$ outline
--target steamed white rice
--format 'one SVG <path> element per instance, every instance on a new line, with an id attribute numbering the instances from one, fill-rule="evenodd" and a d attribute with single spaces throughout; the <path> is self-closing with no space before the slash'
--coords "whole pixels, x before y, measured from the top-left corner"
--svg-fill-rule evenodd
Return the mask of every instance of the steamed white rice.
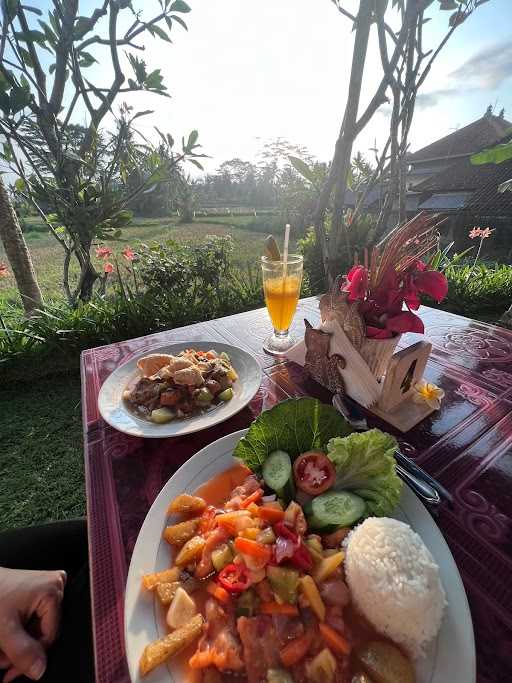
<path id="1" fill-rule="evenodd" d="M 368 518 L 353 531 L 345 541 L 346 554 L 345 571 L 353 602 L 357 610 L 382 634 L 404 648 L 414 660 L 424 655 L 426 645 L 438 634 L 446 602 L 445 593 L 441 583 L 438 567 L 419 535 L 406 524 L 391 518 Z"/>

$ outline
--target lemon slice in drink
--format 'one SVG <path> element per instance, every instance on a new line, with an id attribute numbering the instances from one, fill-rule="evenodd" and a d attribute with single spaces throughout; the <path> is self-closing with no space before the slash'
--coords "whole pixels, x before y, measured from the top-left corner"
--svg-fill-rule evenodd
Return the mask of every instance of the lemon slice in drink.
<path id="1" fill-rule="evenodd" d="M 265 256 L 272 260 L 280 261 L 281 255 L 279 247 L 275 239 L 272 235 L 268 235 L 265 241 L 264 250 Z"/>

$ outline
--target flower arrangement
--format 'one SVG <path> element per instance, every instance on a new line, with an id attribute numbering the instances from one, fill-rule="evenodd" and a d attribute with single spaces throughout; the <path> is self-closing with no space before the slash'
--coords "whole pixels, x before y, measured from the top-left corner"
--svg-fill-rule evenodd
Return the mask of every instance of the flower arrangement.
<path id="1" fill-rule="evenodd" d="M 402 333 L 411 332 L 424 333 L 423 321 L 413 312 L 419 309 L 422 295 L 426 295 L 439 302 L 444 299 L 448 291 L 448 283 L 444 274 L 430 268 L 422 259 L 438 245 L 439 234 L 437 229 L 444 220 L 439 220 L 439 216 L 421 213 L 408 222 L 394 229 L 381 244 L 371 250 L 370 255 L 366 249 L 363 264 L 357 262 L 344 277 L 342 285 L 342 292 L 346 292 L 348 303 L 358 303 L 358 310 L 365 324 L 365 334 L 368 339 L 382 340 L 392 338 Z"/>

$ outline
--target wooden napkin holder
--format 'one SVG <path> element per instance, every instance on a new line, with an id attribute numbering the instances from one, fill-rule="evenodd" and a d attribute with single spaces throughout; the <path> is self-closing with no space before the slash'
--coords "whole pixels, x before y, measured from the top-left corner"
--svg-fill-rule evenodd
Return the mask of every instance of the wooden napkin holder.
<path id="1" fill-rule="evenodd" d="M 420 341 L 393 354 L 387 366 L 386 373 L 380 381 L 375 378 L 375 393 L 378 397 L 376 401 L 370 405 L 366 406 L 367 410 L 402 432 L 408 431 L 435 410 L 425 402 L 417 403 L 413 401 L 414 387 L 421 380 L 433 345 L 425 341 Z M 329 350 L 333 336 L 327 332 L 313 328 L 309 322 L 305 319 L 306 329 L 305 341 L 306 347 L 306 359 L 304 367 L 304 373 L 334 393 L 351 395 L 355 388 L 350 385 L 357 381 L 352 374 L 348 381 L 346 358 L 340 353 L 330 355 Z M 348 348 L 349 340 L 343 334 L 343 343 L 352 356 L 356 347 Z"/>

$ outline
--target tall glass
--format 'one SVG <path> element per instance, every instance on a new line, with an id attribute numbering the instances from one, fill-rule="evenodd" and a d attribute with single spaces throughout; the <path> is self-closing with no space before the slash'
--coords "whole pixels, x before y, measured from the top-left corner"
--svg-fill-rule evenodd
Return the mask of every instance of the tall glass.
<path id="1" fill-rule="evenodd" d="M 300 292 L 303 272 L 303 256 L 294 254 L 289 254 L 286 263 L 282 260 L 273 260 L 265 256 L 262 257 L 263 284 L 266 306 L 271 319 L 274 330 L 273 334 L 266 339 L 263 346 L 264 350 L 273 355 L 282 355 L 295 344 L 295 339 L 290 335 L 289 330 L 295 313 Z"/>

